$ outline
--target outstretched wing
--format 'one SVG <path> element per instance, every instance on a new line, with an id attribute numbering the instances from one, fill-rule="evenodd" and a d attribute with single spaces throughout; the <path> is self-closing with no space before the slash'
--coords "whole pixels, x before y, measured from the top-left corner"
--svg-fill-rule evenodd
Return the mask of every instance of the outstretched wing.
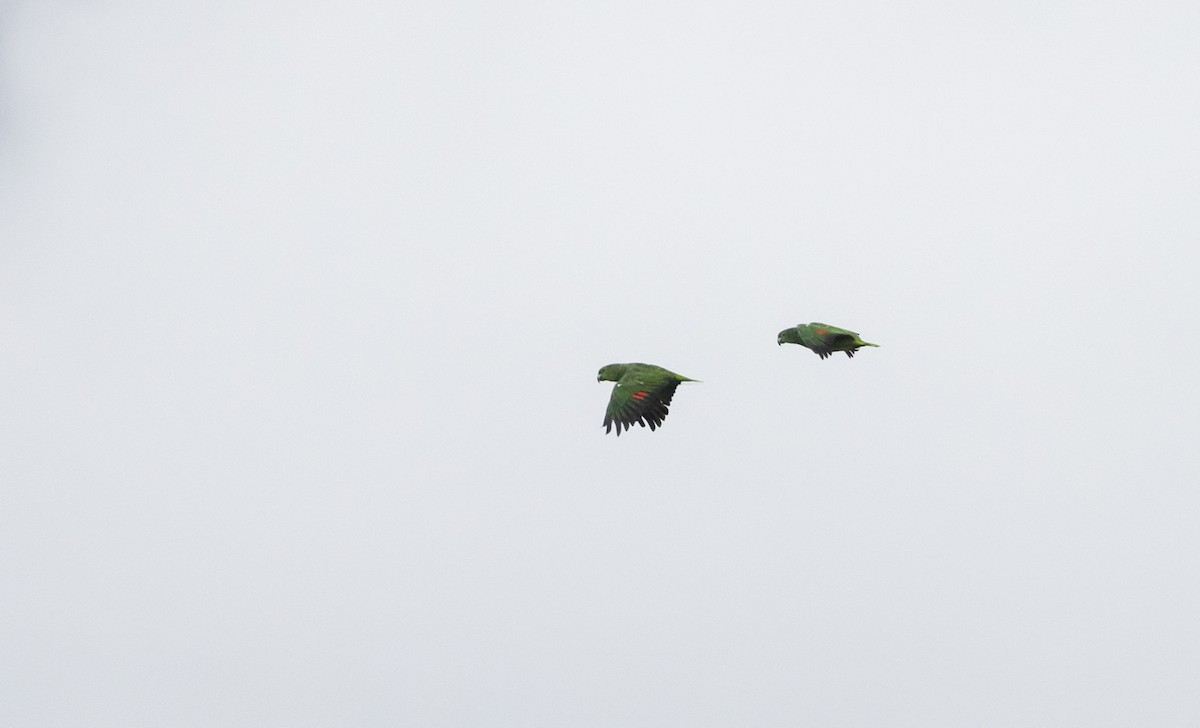
<path id="1" fill-rule="evenodd" d="M 618 436 L 634 424 L 649 426 L 652 431 L 662 424 L 674 393 L 680 383 L 679 378 L 669 374 L 650 371 L 629 371 L 614 385 L 603 423 L 608 434 L 615 423 Z"/>
<path id="2" fill-rule="evenodd" d="M 843 351 L 851 358 L 857 350 L 859 340 L 858 333 L 825 324 L 814 322 L 805 327 L 802 335 L 805 340 L 805 345 L 819 355 L 821 359 L 827 358 L 837 351 Z"/>

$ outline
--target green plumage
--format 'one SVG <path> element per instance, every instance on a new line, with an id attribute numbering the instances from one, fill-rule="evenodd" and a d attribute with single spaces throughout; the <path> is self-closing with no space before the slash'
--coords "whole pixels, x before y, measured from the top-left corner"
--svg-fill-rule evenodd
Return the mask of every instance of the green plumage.
<path id="1" fill-rule="evenodd" d="M 698 381 L 677 374 L 658 366 L 639 363 L 609 364 L 599 370 L 597 381 L 615 381 L 603 423 L 607 434 L 615 424 L 618 437 L 623 429 L 627 430 L 635 423 L 653 430 L 662 425 L 675 390 L 682 381 Z"/>
<path id="2" fill-rule="evenodd" d="M 786 343 L 797 344 L 813 350 L 822 360 L 839 351 L 845 352 L 848 357 L 853 357 L 860 347 L 877 347 L 879 345 L 863 341 L 857 333 L 818 322 L 814 322 L 806 325 L 801 325 L 781 331 L 776 339 L 779 345 Z"/>

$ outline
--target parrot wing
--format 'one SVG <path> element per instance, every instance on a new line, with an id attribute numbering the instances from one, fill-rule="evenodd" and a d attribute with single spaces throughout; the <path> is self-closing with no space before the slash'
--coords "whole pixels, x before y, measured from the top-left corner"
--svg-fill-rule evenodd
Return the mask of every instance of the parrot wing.
<path id="1" fill-rule="evenodd" d="M 845 351 L 851 358 L 860 340 L 857 333 L 818 322 L 814 322 L 802 328 L 802 337 L 806 346 L 815 352 L 823 359 L 838 351 Z"/>
<path id="2" fill-rule="evenodd" d="M 623 429 L 627 430 L 635 423 L 650 427 L 652 431 L 662 424 L 675 391 L 680 383 L 681 378 L 665 370 L 657 370 L 640 367 L 631 367 L 630 371 L 620 378 L 614 386 L 603 423 L 608 434 L 615 423 L 618 437 Z"/>

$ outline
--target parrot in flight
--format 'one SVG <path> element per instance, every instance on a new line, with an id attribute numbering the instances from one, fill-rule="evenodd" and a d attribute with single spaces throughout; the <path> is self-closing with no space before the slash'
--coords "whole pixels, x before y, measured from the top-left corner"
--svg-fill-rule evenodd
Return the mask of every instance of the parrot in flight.
<path id="1" fill-rule="evenodd" d="M 818 322 L 814 322 L 806 325 L 802 324 L 779 332 L 777 339 L 779 345 L 786 343 L 798 344 L 812 350 L 823 360 L 835 352 L 844 351 L 850 358 L 863 346 L 877 347 L 879 345 L 863 341 L 857 333 Z"/>
<path id="2" fill-rule="evenodd" d="M 676 389 L 681 382 L 692 382 L 699 381 L 679 375 L 659 366 L 640 363 L 609 364 L 599 370 L 597 381 L 615 381 L 603 423 L 607 435 L 615 423 L 617 436 L 636 423 L 654 430 L 662 424 Z"/>

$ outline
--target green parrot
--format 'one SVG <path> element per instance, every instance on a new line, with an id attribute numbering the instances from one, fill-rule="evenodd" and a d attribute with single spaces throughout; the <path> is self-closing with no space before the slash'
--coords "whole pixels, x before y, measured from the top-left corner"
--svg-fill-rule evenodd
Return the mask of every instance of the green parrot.
<path id="1" fill-rule="evenodd" d="M 830 356 L 836 351 L 844 351 L 848 357 L 853 357 L 856 351 L 863 346 L 877 347 L 879 345 L 863 341 L 857 333 L 818 322 L 814 322 L 807 325 L 801 325 L 778 332 L 777 344 L 789 343 L 801 345 L 812 350 L 822 359 Z"/>
<path id="2" fill-rule="evenodd" d="M 608 434 L 615 423 L 618 436 L 636 423 L 644 427 L 648 425 L 652 431 L 662 425 L 675 390 L 682 381 L 698 381 L 677 374 L 658 366 L 640 363 L 609 364 L 599 370 L 597 381 L 615 381 L 603 424 Z"/>

